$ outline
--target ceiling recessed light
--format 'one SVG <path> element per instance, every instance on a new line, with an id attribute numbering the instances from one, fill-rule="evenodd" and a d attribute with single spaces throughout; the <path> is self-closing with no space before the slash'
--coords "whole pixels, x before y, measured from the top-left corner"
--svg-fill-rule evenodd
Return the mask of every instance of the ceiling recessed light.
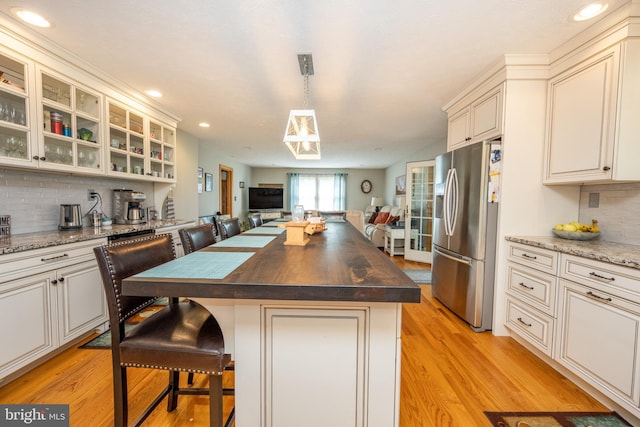
<path id="1" fill-rule="evenodd" d="M 42 16 L 34 12 L 20 8 L 12 8 L 11 12 L 21 20 L 29 24 L 39 27 L 44 28 L 48 28 L 52 27 L 51 22 L 46 19 Z"/>
<path id="2" fill-rule="evenodd" d="M 197 125 L 203 128 L 209 128 L 210 126 L 210 124 L 205 122 L 202 122 Z"/>
<path id="3" fill-rule="evenodd" d="M 597 1 L 589 3 L 581 8 L 571 16 L 571 20 L 576 21 L 584 21 L 595 17 L 606 11 L 608 7 L 608 3 L 601 1 Z"/>
<path id="4" fill-rule="evenodd" d="M 157 98 L 162 97 L 162 93 L 156 90 L 152 90 L 154 89 L 150 90 L 146 90 L 145 93 L 150 96 L 153 97 Z"/>

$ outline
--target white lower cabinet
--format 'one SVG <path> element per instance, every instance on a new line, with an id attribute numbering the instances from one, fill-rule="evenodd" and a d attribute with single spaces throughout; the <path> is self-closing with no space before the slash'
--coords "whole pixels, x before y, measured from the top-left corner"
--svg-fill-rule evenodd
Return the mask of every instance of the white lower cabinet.
<path id="1" fill-rule="evenodd" d="M 556 338 L 557 346 L 556 359 L 575 374 L 633 413 L 636 417 L 640 416 L 640 270 L 620 266 L 570 255 L 562 254 L 560 268 L 560 313 Z"/>
<path id="2" fill-rule="evenodd" d="M 513 332 L 530 343 L 549 357 L 553 354 L 553 340 L 557 310 L 556 302 L 557 284 L 556 272 L 558 263 L 558 256 L 556 252 L 541 248 L 535 248 L 515 243 L 510 243 L 508 249 L 508 275 L 505 325 Z"/>
<path id="3" fill-rule="evenodd" d="M 533 351 L 541 352 L 548 358 L 548 362 L 565 374 L 569 373 L 580 379 L 608 398 L 625 411 L 640 420 L 640 270 L 509 241 L 508 253 L 508 276 L 505 324 L 518 340 Z"/>
<path id="4" fill-rule="evenodd" d="M 0 378 L 4 378 L 8 374 L 36 360 L 54 349 L 57 341 L 56 330 L 52 325 L 52 321 L 56 307 L 52 302 L 51 280 L 49 274 L 40 274 L 10 282 L 2 285 L 0 292 L 0 340 L 5 344 L 0 351 Z"/>
<path id="5" fill-rule="evenodd" d="M 106 243 L 106 239 L 98 239 L 90 241 L 0 256 L 0 340 L 6 344 L 0 350 L 0 385 L 13 373 L 37 361 L 47 354 L 105 323 L 108 319 L 106 302 L 101 279 L 92 248 Z"/>
<path id="6" fill-rule="evenodd" d="M 102 280 L 96 261 L 88 261 L 56 271 L 57 292 L 59 340 L 61 344 L 67 343 L 99 325 L 107 320 L 108 313 Z"/>

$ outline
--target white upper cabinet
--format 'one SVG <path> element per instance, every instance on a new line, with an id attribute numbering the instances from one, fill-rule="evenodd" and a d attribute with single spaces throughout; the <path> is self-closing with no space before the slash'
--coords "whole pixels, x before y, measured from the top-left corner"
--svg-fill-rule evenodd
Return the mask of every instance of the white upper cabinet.
<path id="1" fill-rule="evenodd" d="M 31 166 L 34 161 L 33 156 L 37 149 L 30 127 L 32 118 L 30 110 L 30 93 L 29 80 L 34 67 L 33 62 L 12 53 L 6 53 L 0 46 L 0 164 L 23 166 Z"/>
<path id="2" fill-rule="evenodd" d="M 39 115 L 42 119 L 39 136 L 39 160 L 41 168 L 74 172 L 82 171 L 83 175 L 104 174 L 105 170 L 103 161 L 104 149 L 101 118 L 102 114 L 103 97 L 98 93 L 82 86 L 72 80 L 53 71 L 38 66 Z"/>
<path id="3" fill-rule="evenodd" d="M 503 105 L 502 99 L 503 93 L 503 85 L 501 84 L 469 102 L 465 99 L 446 111 L 448 112 L 448 119 L 447 150 L 449 151 L 484 140 L 499 136 L 503 133 L 502 117 Z"/>
<path id="4" fill-rule="evenodd" d="M 37 45 L 37 40 L 31 40 L 34 44 L 25 44 L 22 38 L 4 30 L 0 32 L 0 166 L 30 168 L 89 176 L 105 176 L 171 183 L 176 182 L 176 135 L 177 117 L 159 107 L 136 100 L 137 94 L 131 93 L 116 81 L 111 81 L 104 78 L 97 79 L 90 64 L 78 65 L 63 60 L 59 52 L 51 52 Z"/>
<path id="5" fill-rule="evenodd" d="M 544 184 L 573 184 L 640 180 L 640 170 L 637 166 L 637 160 L 640 156 L 640 146 L 637 142 L 640 131 L 640 47 L 640 41 L 627 39 L 585 58 L 586 54 L 570 67 L 558 73 L 553 69 L 548 88 L 548 112 L 545 153 Z"/>

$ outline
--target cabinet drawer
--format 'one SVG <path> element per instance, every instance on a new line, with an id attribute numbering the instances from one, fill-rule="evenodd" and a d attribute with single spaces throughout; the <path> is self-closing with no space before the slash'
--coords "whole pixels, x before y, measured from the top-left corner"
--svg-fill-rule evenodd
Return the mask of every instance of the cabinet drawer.
<path id="1" fill-rule="evenodd" d="M 640 270 L 616 265 L 566 254 L 562 254 L 561 258 L 560 277 L 594 288 L 600 289 L 604 286 L 604 290 L 622 298 L 638 301 L 640 297 Z"/>
<path id="2" fill-rule="evenodd" d="M 506 300 L 506 321 L 505 325 L 515 333 L 525 339 L 551 358 L 553 351 L 553 332 L 555 325 L 555 320 L 551 317 L 533 309 L 513 298 L 508 296 Z"/>
<path id="3" fill-rule="evenodd" d="M 557 252 L 541 248 L 510 242 L 508 248 L 508 252 L 507 256 L 509 260 L 553 275 L 557 274 L 558 256 Z"/>
<path id="4" fill-rule="evenodd" d="M 76 243 L 61 245 L 39 249 L 31 250 L 10 254 L 0 256 L 0 283 L 2 283 L 19 278 L 62 267 L 76 263 L 95 259 L 93 248 L 99 246 L 107 244 L 107 238 L 100 238 Z"/>
<path id="5" fill-rule="evenodd" d="M 507 288 L 509 293 L 549 315 L 556 318 L 556 303 L 557 279 L 555 276 L 513 263 L 508 263 L 507 267 L 508 281 Z"/>

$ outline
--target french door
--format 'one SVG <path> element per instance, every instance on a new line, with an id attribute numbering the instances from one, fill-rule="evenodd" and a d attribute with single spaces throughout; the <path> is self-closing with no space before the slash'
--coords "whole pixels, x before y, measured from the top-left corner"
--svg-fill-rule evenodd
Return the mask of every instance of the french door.
<path id="1" fill-rule="evenodd" d="M 406 201 L 405 224 L 405 244 L 404 259 L 427 263 L 432 263 L 432 247 L 434 191 L 434 174 L 435 160 L 428 161 L 408 162 L 406 172 Z"/>

